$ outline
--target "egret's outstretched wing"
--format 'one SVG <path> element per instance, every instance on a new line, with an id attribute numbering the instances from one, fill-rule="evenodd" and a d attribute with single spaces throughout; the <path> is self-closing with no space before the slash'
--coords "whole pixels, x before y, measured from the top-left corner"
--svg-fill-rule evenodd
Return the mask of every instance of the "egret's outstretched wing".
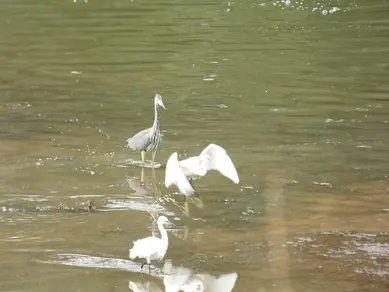
<path id="1" fill-rule="evenodd" d="M 165 176 L 165 185 L 166 187 L 170 187 L 172 185 L 177 185 L 177 186 L 181 193 L 185 195 L 190 195 L 194 194 L 195 191 L 184 174 L 182 170 L 179 165 L 179 162 L 177 156 L 177 152 L 174 152 L 169 158 L 166 165 Z"/>
<path id="2" fill-rule="evenodd" d="M 230 158 L 226 152 L 224 148 L 215 144 L 210 144 L 201 152 L 200 157 L 207 158 L 202 160 L 208 170 L 217 170 L 223 175 L 230 179 L 235 183 L 239 183 L 239 178 L 235 167 Z"/>
<path id="3" fill-rule="evenodd" d="M 203 176 L 205 175 L 207 171 L 206 167 L 202 164 L 202 158 L 197 156 L 195 156 L 179 161 L 179 165 L 185 176 L 190 176 L 188 177 L 195 176 Z"/>

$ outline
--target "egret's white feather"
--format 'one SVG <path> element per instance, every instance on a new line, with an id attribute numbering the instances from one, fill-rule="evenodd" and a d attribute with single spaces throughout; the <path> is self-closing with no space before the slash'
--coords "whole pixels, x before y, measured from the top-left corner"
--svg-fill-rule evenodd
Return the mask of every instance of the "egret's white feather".
<path id="1" fill-rule="evenodd" d="M 202 161 L 203 159 L 199 156 L 194 156 L 181 161 L 179 161 L 179 166 L 183 172 L 185 176 L 203 176 L 207 173 L 207 169 L 206 169 L 204 164 Z"/>
<path id="2" fill-rule="evenodd" d="M 174 152 L 169 158 L 166 165 L 165 176 L 165 185 L 168 189 L 171 185 L 176 185 L 182 194 L 186 195 L 191 195 L 195 193 L 195 191 L 189 182 L 179 164 L 177 152 Z"/>
<path id="3" fill-rule="evenodd" d="M 213 276 L 209 274 L 195 274 L 190 270 L 186 268 L 180 267 L 175 267 L 170 264 L 172 263 L 165 263 L 164 268 L 164 280 L 163 280 L 166 292 L 176 292 L 180 291 L 187 292 L 198 292 L 202 291 L 213 292 L 231 292 L 235 286 L 238 276 L 237 272 L 226 274 L 220 275 L 219 277 Z"/>
<path id="4" fill-rule="evenodd" d="M 224 149 L 220 146 L 215 144 L 210 144 L 199 154 L 201 155 L 188 158 L 179 162 L 180 167 L 185 176 L 204 176 L 210 170 L 216 170 L 231 180 L 235 183 L 239 183 L 239 177 L 237 173 L 236 169 L 231 159 Z"/>
<path id="5" fill-rule="evenodd" d="M 130 255 L 128 256 L 132 259 L 135 259 L 136 257 L 143 258 L 148 258 L 151 260 L 159 260 L 158 252 L 156 252 L 156 248 L 157 246 L 161 246 L 163 243 L 161 239 L 156 237 L 149 237 L 141 239 L 135 241 L 133 247 L 130 251 Z"/>
<path id="6" fill-rule="evenodd" d="M 162 289 L 156 283 L 148 281 L 146 282 L 137 282 L 129 281 L 129 285 L 128 286 L 130 290 L 130 291 L 137 292 L 151 292 L 149 291 L 158 292 L 162 292 Z"/>
<path id="7" fill-rule="evenodd" d="M 214 144 L 210 144 L 198 155 L 203 158 L 202 162 L 207 170 L 217 170 L 223 175 L 231 180 L 235 183 L 239 183 L 239 178 L 235 167 L 231 159 L 226 152 L 225 149 L 218 145 Z"/>

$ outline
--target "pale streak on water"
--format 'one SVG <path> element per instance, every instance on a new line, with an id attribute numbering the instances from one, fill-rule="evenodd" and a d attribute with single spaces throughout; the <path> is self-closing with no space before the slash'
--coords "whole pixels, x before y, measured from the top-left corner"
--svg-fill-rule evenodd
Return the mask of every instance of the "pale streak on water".
<path id="1" fill-rule="evenodd" d="M 389 95 L 388 74 L 388 1 L 196 1 L 152 2 L 120 0 L 100 1 L 5 0 L 0 11 L 0 215 L 1 291 L 117 291 L 178 291 L 179 287 L 188 292 L 204 284 L 206 291 L 383 291 L 388 288 L 389 268 L 388 236 L 389 202 L 387 195 Z M 141 169 L 127 164 L 141 157 L 125 148 L 125 138 L 152 124 L 152 96 L 156 91 L 163 96 L 167 110 L 162 111 L 161 122 L 164 139 L 156 160 L 163 165 L 174 150 L 183 155 L 196 155 L 210 142 L 226 147 L 236 165 L 242 182 L 237 186 L 215 172 L 194 182 L 202 197 L 204 208 L 190 202 L 190 215 L 184 213 L 184 198 L 163 185 L 164 169 L 145 169 L 146 186 L 140 185 Z M 164 264 L 154 265 L 150 276 L 140 274 L 139 264 L 128 260 L 128 249 L 133 240 L 156 232 L 153 219 L 164 213 L 176 223 L 177 229 L 169 230 L 170 246 L 166 259 L 170 271 L 166 277 L 159 272 Z M 87 208 L 90 199 L 96 202 L 96 212 L 88 213 Z"/>

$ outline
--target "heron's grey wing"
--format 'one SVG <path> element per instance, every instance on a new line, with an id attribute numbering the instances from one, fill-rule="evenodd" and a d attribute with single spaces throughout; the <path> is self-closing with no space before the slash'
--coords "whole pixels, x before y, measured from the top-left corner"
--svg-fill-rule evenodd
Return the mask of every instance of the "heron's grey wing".
<path id="1" fill-rule="evenodd" d="M 139 151 L 146 150 L 147 146 L 149 145 L 151 141 L 150 136 L 150 129 L 146 129 L 139 132 L 132 137 L 126 140 L 127 144 L 131 149 Z"/>
<path id="2" fill-rule="evenodd" d="M 235 167 L 231 159 L 226 152 L 225 149 L 218 145 L 214 144 L 209 144 L 201 153 L 199 156 L 203 158 L 203 162 L 208 170 L 216 170 L 231 180 L 235 183 L 239 183 L 239 178 Z"/>
<path id="3" fill-rule="evenodd" d="M 165 187 L 169 187 L 173 184 L 177 185 L 177 186 L 181 193 L 185 195 L 191 195 L 195 192 L 193 188 L 184 174 L 181 168 L 180 168 L 177 156 L 177 152 L 174 152 L 169 158 L 166 165 L 165 174 Z"/>

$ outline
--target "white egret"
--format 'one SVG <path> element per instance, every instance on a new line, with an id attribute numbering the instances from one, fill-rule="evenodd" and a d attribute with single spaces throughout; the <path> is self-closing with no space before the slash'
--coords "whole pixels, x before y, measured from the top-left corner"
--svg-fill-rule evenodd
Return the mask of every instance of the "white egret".
<path id="1" fill-rule="evenodd" d="M 182 194 L 186 195 L 187 197 L 192 195 L 196 192 L 187 177 L 201 176 L 205 176 L 209 170 L 216 170 L 231 180 L 235 183 L 239 183 L 239 178 L 234 165 L 225 150 L 225 149 L 218 145 L 214 144 L 209 144 L 200 154 L 200 155 L 188 158 L 178 162 L 177 153 L 175 152 L 170 156 L 166 165 L 165 174 L 165 185 L 168 189 L 171 185 L 176 185 Z M 201 198 L 197 197 L 195 200 L 201 209 L 203 205 Z M 186 201 L 184 207 L 186 214 L 189 214 L 189 207 Z"/>
<path id="2" fill-rule="evenodd" d="M 167 251 L 168 247 L 168 237 L 166 229 L 164 228 L 164 224 L 168 224 L 174 226 L 174 224 L 169 221 L 165 216 L 160 216 L 157 221 L 158 228 L 161 234 L 161 238 L 155 237 L 153 236 L 137 240 L 133 242 L 133 246 L 129 253 L 129 258 L 132 259 L 139 258 L 143 258 L 147 260 L 141 265 L 141 270 L 145 264 L 149 264 L 149 274 L 150 272 L 150 265 L 152 260 L 161 261 L 164 257 Z"/>
<path id="3" fill-rule="evenodd" d="M 191 157 L 183 160 L 179 162 L 180 167 L 184 173 L 186 177 L 201 176 L 205 176 L 209 170 L 217 170 L 223 175 L 231 180 L 236 184 L 240 183 L 239 182 L 239 178 L 235 167 L 231 159 L 224 148 L 218 145 L 210 143 L 198 156 Z"/>
<path id="4" fill-rule="evenodd" d="M 171 155 L 167 163 L 165 173 L 165 186 L 168 187 L 173 184 L 177 186 L 182 193 L 186 195 L 190 195 L 194 193 L 194 189 L 186 177 L 201 176 L 205 176 L 209 170 L 217 170 L 223 175 L 231 180 L 235 183 L 239 183 L 239 178 L 235 167 L 225 150 L 225 149 L 218 145 L 214 144 L 209 144 L 200 154 L 200 155 L 188 158 L 181 161 L 178 161 L 176 152 Z"/>

